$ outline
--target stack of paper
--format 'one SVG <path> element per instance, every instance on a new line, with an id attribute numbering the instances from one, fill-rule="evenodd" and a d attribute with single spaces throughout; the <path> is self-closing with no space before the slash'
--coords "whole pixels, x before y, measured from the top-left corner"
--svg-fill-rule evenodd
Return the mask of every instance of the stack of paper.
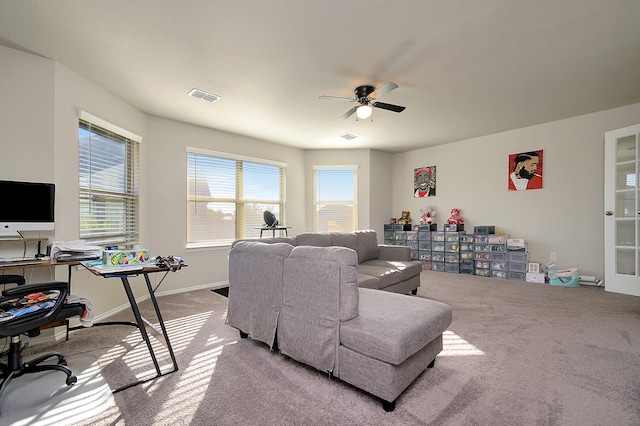
<path id="1" fill-rule="evenodd" d="M 103 249 L 99 246 L 87 245 L 84 240 L 75 240 L 71 241 L 54 241 L 51 246 L 50 257 L 52 259 L 63 261 L 76 261 L 81 260 L 96 259 L 101 257 Z"/>

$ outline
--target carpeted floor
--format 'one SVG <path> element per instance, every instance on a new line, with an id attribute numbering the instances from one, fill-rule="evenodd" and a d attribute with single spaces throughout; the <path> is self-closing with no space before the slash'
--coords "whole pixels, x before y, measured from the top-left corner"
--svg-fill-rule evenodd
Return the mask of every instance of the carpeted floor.
<path id="1" fill-rule="evenodd" d="M 446 425 L 639 425 L 640 411 L 640 298 L 613 294 L 596 287 L 566 288 L 472 276 L 424 271 L 418 295 L 451 304 L 455 320 L 445 335 L 445 348 L 436 361 L 435 368 L 427 370 L 399 397 L 395 411 L 387 414 L 376 399 L 348 385 L 269 350 L 265 345 L 246 339 L 239 339 L 238 332 L 224 324 L 227 298 L 208 289 L 158 298 L 180 366 L 180 371 L 114 395 L 116 404 L 105 412 L 77 424 L 96 425 Z M 137 331 L 126 327 L 104 327 L 72 333 L 70 341 L 55 346 L 72 358 L 95 355 L 111 388 L 153 373 Z M 166 355 L 161 362 L 168 367 Z"/>
<path id="2" fill-rule="evenodd" d="M 68 361 L 68 367 L 72 369 L 78 380 L 76 384 L 69 387 L 65 385 L 65 375 L 60 372 L 47 372 L 24 375 L 13 380 L 7 388 L 0 402 L 0 425 L 25 426 L 54 426 L 71 425 L 98 414 L 115 405 L 114 399 L 110 389 L 103 377 L 95 357 L 88 356 L 74 358 Z"/>

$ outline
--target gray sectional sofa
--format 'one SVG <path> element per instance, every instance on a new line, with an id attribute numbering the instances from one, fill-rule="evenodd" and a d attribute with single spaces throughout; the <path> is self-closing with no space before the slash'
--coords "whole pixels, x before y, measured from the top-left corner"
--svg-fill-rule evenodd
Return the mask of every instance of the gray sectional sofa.
<path id="1" fill-rule="evenodd" d="M 240 241 L 259 241 L 265 243 L 285 243 L 295 246 L 305 246 L 326 247 L 335 246 L 351 248 L 356 251 L 358 260 L 357 269 L 357 278 L 359 287 L 382 290 L 405 294 L 410 292 L 416 295 L 420 282 L 420 274 L 423 265 L 417 261 L 412 261 L 409 246 L 379 245 L 376 232 L 372 230 L 361 230 L 353 232 L 307 233 L 298 234 L 294 237 L 278 237 L 247 240 L 236 240 L 234 244 Z"/>
<path id="2" fill-rule="evenodd" d="M 339 246 L 322 247 L 275 242 L 266 243 L 257 240 L 235 242 L 229 254 L 229 299 L 227 324 L 239 330 L 242 338 L 248 337 L 267 344 L 271 349 L 278 348 L 282 354 L 340 379 L 381 399 L 385 410 L 392 411 L 400 394 L 428 367 L 433 367 L 436 356 L 443 348 L 442 335 L 452 321 L 451 308 L 446 304 L 410 295 L 359 287 L 359 257 L 355 249 Z"/>

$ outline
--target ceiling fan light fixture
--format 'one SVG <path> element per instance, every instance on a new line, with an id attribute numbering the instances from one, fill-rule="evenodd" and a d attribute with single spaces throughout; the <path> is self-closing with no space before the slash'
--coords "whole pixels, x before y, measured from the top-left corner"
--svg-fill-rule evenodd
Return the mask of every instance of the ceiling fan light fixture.
<path id="1" fill-rule="evenodd" d="M 369 118 L 372 114 L 372 107 L 368 105 L 364 104 L 360 106 L 356 109 L 356 114 L 359 119 L 365 119 Z"/>

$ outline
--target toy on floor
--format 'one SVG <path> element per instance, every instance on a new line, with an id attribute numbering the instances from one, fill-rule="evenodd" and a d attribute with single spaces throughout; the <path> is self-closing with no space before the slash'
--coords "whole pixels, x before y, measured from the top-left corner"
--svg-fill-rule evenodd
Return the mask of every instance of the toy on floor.
<path id="1" fill-rule="evenodd" d="M 460 216 L 460 209 L 454 207 L 451 211 L 451 215 L 449 219 L 447 221 L 448 224 L 461 224 L 464 222 L 464 218 Z"/>
<path id="2" fill-rule="evenodd" d="M 551 262 L 546 264 L 547 270 L 547 276 L 549 280 L 549 284 L 554 286 L 573 287 L 578 287 L 580 284 L 580 279 L 577 268 L 572 268 L 560 270 L 555 269 L 555 264 Z"/>

